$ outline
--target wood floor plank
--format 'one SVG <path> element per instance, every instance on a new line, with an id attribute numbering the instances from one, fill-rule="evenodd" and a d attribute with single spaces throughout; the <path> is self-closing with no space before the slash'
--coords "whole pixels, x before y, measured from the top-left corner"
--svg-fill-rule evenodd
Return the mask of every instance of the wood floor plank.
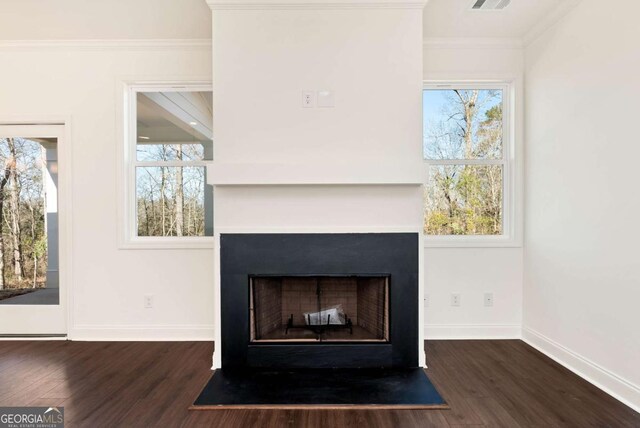
<path id="1" fill-rule="evenodd" d="M 540 402 L 540 394 L 531 393 L 528 388 L 529 379 L 518 370 L 514 370 L 513 363 L 509 363 L 505 355 L 495 349 L 497 342 L 469 341 L 467 345 L 467 352 L 455 354 L 455 359 L 466 361 L 465 372 L 482 373 L 486 384 L 490 389 L 490 393 L 486 396 L 498 399 L 502 406 L 520 426 L 561 426 L 563 422 L 547 410 L 545 405 Z M 442 346 L 452 346 L 452 343 L 443 343 Z M 474 407 L 479 413 L 483 409 Z M 473 357 L 482 355 L 482 358 Z"/>
<path id="2" fill-rule="evenodd" d="M 482 421 L 473 408 L 468 404 L 467 399 L 469 391 L 468 387 L 464 378 L 464 373 L 460 372 L 457 367 L 457 359 L 453 353 L 448 350 L 446 346 L 429 346 L 427 352 L 428 357 L 427 362 L 428 367 L 427 374 L 434 385 L 450 407 L 450 411 L 445 412 L 444 416 L 448 424 L 453 425 L 475 425 L 482 424 Z"/>
<path id="3" fill-rule="evenodd" d="M 243 410 L 189 411 L 189 407 L 210 376 L 212 344 L 203 342 L 115 342 L 16 341 L 0 343 L 0 405 L 63 406 L 68 427 L 242 427 L 288 428 L 339 427 L 408 427 L 570 427 L 640 427 L 640 415 L 521 341 L 432 341 L 427 344 L 427 375 L 452 408 L 448 410 Z"/>
<path id="4" fill-rule="evenodd" d="M 490 397 L 478 398 L 472 398 L 469 398 L 470 406 L 475 409 L 476 414 L 481 418 L 485 425 L 494 427 L 509 428 L 518 428 L 523 426 L 516 420 L 506 408 L 495 399 Z"/>

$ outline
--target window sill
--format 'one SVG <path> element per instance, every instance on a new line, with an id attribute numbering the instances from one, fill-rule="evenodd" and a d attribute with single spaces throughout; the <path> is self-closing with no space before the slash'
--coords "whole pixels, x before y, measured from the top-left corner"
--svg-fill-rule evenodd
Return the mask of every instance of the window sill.
<path id="1" fill-rule="evenodd" d="M 521 241 L 508 236 L 493 237 L 489 236 L 424 236 L 424 247 L 427 248 L 520 248 L 523 246 Z"/>
<path id="2" fill-rule="evenodd" d="M 162 250 L 185 249 L 190 250 L 209 249 L 213 249 L 215 242 L 213 237 L 205 237 L 181 238 L 168 237 L 170 238 L 160 237 L 136 238 L 123 241 L 119 243 L 119 249 L 126 250 Z"/>

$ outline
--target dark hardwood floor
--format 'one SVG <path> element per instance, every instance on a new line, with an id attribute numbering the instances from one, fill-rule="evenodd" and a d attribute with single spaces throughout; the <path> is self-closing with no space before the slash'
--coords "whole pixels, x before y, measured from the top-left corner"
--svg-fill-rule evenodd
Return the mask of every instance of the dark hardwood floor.
<path id="1" fill-rule="evenodd" d="M 520 341 L 430 341 L 427 347 L 429 377 L 450 405 L 452 410 L 398 411 L 372 410 L 249 410 L 191 411 L 187 410 L 210 376 L 212 344 L 200 342 L 159 343 L 32 341 L 0 342 L 0 406 L 65 406 L 66 427 L 178 427 L 182 426 L 257 427 L 500 427 L 640 427 L 640 415 Z"/>

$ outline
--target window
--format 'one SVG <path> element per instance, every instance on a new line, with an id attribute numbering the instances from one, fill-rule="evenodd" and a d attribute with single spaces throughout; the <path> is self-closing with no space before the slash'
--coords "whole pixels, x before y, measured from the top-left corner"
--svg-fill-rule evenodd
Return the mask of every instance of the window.
<path id="1" fill-rule="evenodd" d="M 212 190 L 206 181 L 206 165 L 213 157 L 212 124 L 212 93 L 206 88 L 197 87 L 191 88 L 132 86 L 128 90 L 129 124 L 126 141 L 127 177 L 127 243 L 156 245 L 163 242 L 169 246 L 181 243 L 186 247 L 210 242 L 213 235 L 213 215 Z"/>
<path id="2" fill-rule="evenodd" d="M 428 171 L 424 199 L 424 232 L 427 245 L 485 245 L 510 243 L 513 239 L 513 210 L 508 202 L 513 201 L 512 164 L 512 140 L 510 132 L 510 84 L 452 84 L 427 86 L 423 92 L 424 159 Z"/>

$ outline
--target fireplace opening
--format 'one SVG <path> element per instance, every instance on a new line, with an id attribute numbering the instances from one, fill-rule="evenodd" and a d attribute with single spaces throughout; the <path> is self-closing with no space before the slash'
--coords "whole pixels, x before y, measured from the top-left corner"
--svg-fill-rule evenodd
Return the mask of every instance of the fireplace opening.
<path id="1" fill-rule="evenodd" d="M 249 310 L 250 316 L 250 342 L 389 342 L 389 276 L 321 276 L 257 276 L 250 276 Z"/>

